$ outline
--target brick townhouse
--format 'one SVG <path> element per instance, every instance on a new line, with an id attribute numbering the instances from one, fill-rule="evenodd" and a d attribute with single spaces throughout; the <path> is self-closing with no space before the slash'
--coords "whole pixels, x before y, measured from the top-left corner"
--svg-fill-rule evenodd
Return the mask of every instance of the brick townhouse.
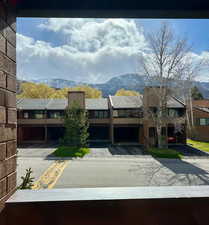
<path id="1" fill-rule="evenodd" d="M 90 141 L 95 142 L 108 142 L 112 144 L 121 143 L 132 143 L 144 145 L 147 144 L 156 144 L 155 128 L 152 119 L 149 118 L 145 112 L 147 107 L 155 108 L 157 105 L 157 99 L 152 87 L 147 87 L 144 92 L 144 96 L 110 96 L 106 98 L 89 99 L 85 97 L 85 92 L 69 92 L 68 99 L 17 99 L 18 117 L 18 143 L 40 143 L 54 141 L 62 137 L 64 133 L 63 117 L 66 107 L 70 107 L 72 102 L 76 101 L 80 106 L 88 111 Z M 175 98 L 170 96 L 167 103 L 168 112 L 170 116 L 170 122 L 165 123 L 167 137 L 169 142 L 182 144 L 186 143 L 186 134 L 185 109 L 185 105 Z M 174 124 L 176 120 L 181 121 L 183 129 L 181 132 L 176 132 Z"/>
<path id="2" fill-rule="evenodd" d="M 195 130 L 195 138 L 200 141 L 204 141 L 209 142 L 209 100 L 205 99 L 201 100 L 197 100 L 193 101 L 193 114 Z"/>

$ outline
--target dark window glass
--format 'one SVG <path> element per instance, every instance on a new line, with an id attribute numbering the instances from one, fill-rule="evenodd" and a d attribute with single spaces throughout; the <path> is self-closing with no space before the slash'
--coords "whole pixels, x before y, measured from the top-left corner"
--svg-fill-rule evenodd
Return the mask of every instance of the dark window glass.
<path id="1" fill-rule="evenodd" d="M 109 111 L 105 110 L 90 110 L 88 113 L 90 119 L 98 119 L 109 118 Z"/>
<path id="2" fill-rule="evenodd" d="M 117 109 L 119 110 L 114 110 L 114 117 L 123 118 L 142 118 L 143 116 L 143 111 L 140 109 Z"/>
<path id="3" fill-rule="evenodd" d="M 60 119 L 64 117 L 64 111 L 59 110 L 61 111 L 55 110 L 53 111 L 48 111 L 47 114 L 47 118 L 52 119 Z"/>
<path id="4" fill-rule="evenodd" d="M 199 121 L 199 125 L 202 126 L 209 126 L 209 118 L 200 118 Z"/>
<path id="5" fill-rule="evenodd" d="M 23 118 L 26 119 L 43 119 L 44 117 L 44 111 L 42 110 L 32 110 L 28 111 L 23 111 Z"/>

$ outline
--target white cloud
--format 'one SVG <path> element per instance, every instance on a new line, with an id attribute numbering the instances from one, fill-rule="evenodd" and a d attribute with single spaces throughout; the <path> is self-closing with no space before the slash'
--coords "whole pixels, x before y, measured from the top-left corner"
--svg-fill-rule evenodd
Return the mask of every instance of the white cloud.
<path id="1" fill-rule="evenodd" d="M 17 34 L 17 49 L 18 71 L 19 77 L 48 78 L 48 77 L 70 79 L 78 81 L 93 82 L 104 82 L 116 75 L 122 74 L 135 71 L 136 69 L 135 61 L 137 52 L 142 51 L 146 48 L 146 42 L 143 33 L 143 29 L 138 29 L 134 20 L 116 19 L 97 20 L 95 19 L 49 19 L 44 23 L 38 26 L 43 30 L 49 30 L 65 37 L 66 42 L 63 46 L 54 47 L 49 43 L 42 41 L 36 41 L 32 38 Z"/>
<path id="2" fill-rule="evenodd" d="M 58 37 L 62 37 L 64 44 L 59 46 L 54 47 L 53 43 L 49 43 L 45 41 L 35 40 L 33 38 L 25 36 L 21 34 L 17 34 L 17 61 L 18 77 L 21 79 L 59 78 L 87 82 L 105 82 L 114 76 L 137 71 L 137 55 L 139 51 L 144 52 L 147 50 L 147 46 L 142 27 L 137 27 L 135 20 L 117 19 L 60 19 L 52 18 L 47 20 L 38 26 L 43 36 L 45 31 L 49 31 L 55 33 Z M 203 52 L 199 55 L 191 52 L 191 57 L 197 62 L 200 58 L 209 59 L 209 52 Z M 208 74 L 206 69 L 198 79 L 205 79 Z"/>

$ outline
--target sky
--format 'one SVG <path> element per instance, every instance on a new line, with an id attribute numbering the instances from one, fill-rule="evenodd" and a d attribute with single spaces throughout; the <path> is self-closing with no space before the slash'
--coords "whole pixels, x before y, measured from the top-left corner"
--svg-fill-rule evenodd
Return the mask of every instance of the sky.
<path id="1" fill-rule="evenodd" d="M 158 29 L 162 22 L 160 19 L 86 19 L 42 18 L 17 18 L 17 75 L 19 79 L 29 80 L 58 78 L 80 82 L 99 83 L 103 83 L 116 76 L 128 73 L 137 73 L 139 70 L 138 58 L 139 52 L 145 52 L 147 48 L 146 34 L 154 31 Z M 178 37 L 183 38 L 187 38 L 189 45 L 192 47 L 191 54 L 195 62 L 201 59 L 209 59 L 209 20 L 187 19 L 173 19 L 167 20 Z M 205 69 L 197 79 L 203 81 L 209 81 L 209 71 Z"/>

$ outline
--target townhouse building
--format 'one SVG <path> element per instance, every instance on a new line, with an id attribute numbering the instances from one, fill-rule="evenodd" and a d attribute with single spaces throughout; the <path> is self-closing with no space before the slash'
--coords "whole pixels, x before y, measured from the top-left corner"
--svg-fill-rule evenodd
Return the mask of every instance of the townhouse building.
<path id="1" fill-rule="evenodd" d="M 195 131 L 195 138 L 196 140 L 209 142 L 209 100 L 205 99 L 201 100 L 194 100 L 192 104 L 193 106 L 193 116 Z"/>
<path id="2" fill-rule="evenodd" d="M 71 106 L 75 101 L 88 112 L 90 141 L 93 142 L 106 142 L 111 144 L 124 143 L 131 143 L 143 145 L 156 145 L 156 127 L 147 112 L 149 108 L 155 109 L 158 104 L 158 100 L 154 91 L 157 87 L 146 87 L 143 96 L 109 96 L 106 98 L 91 99 L 85 98 L 85 93 L 80 91 L 74 92 L 69 92 L 68 99 L 17 99 L 18 119 L 18 143 L 39 143 L 57 141 L 64 135 L 64 127 L 63 118 L 66 108 Z M 177 99 L 171 96 L 169 96 L 167 103 L 167 112 L 169 115 L 170 121 L 166 121 L 165 126 L 162 132 L 164 132 L 169 143 L 184 144 L 186 143 L 186 127 L 185 112 L 186 108 L 184 104 Z M 177 121 L 181 124 L 183 128 L 181 132 L 177 131 L 175 125 Z"/>

